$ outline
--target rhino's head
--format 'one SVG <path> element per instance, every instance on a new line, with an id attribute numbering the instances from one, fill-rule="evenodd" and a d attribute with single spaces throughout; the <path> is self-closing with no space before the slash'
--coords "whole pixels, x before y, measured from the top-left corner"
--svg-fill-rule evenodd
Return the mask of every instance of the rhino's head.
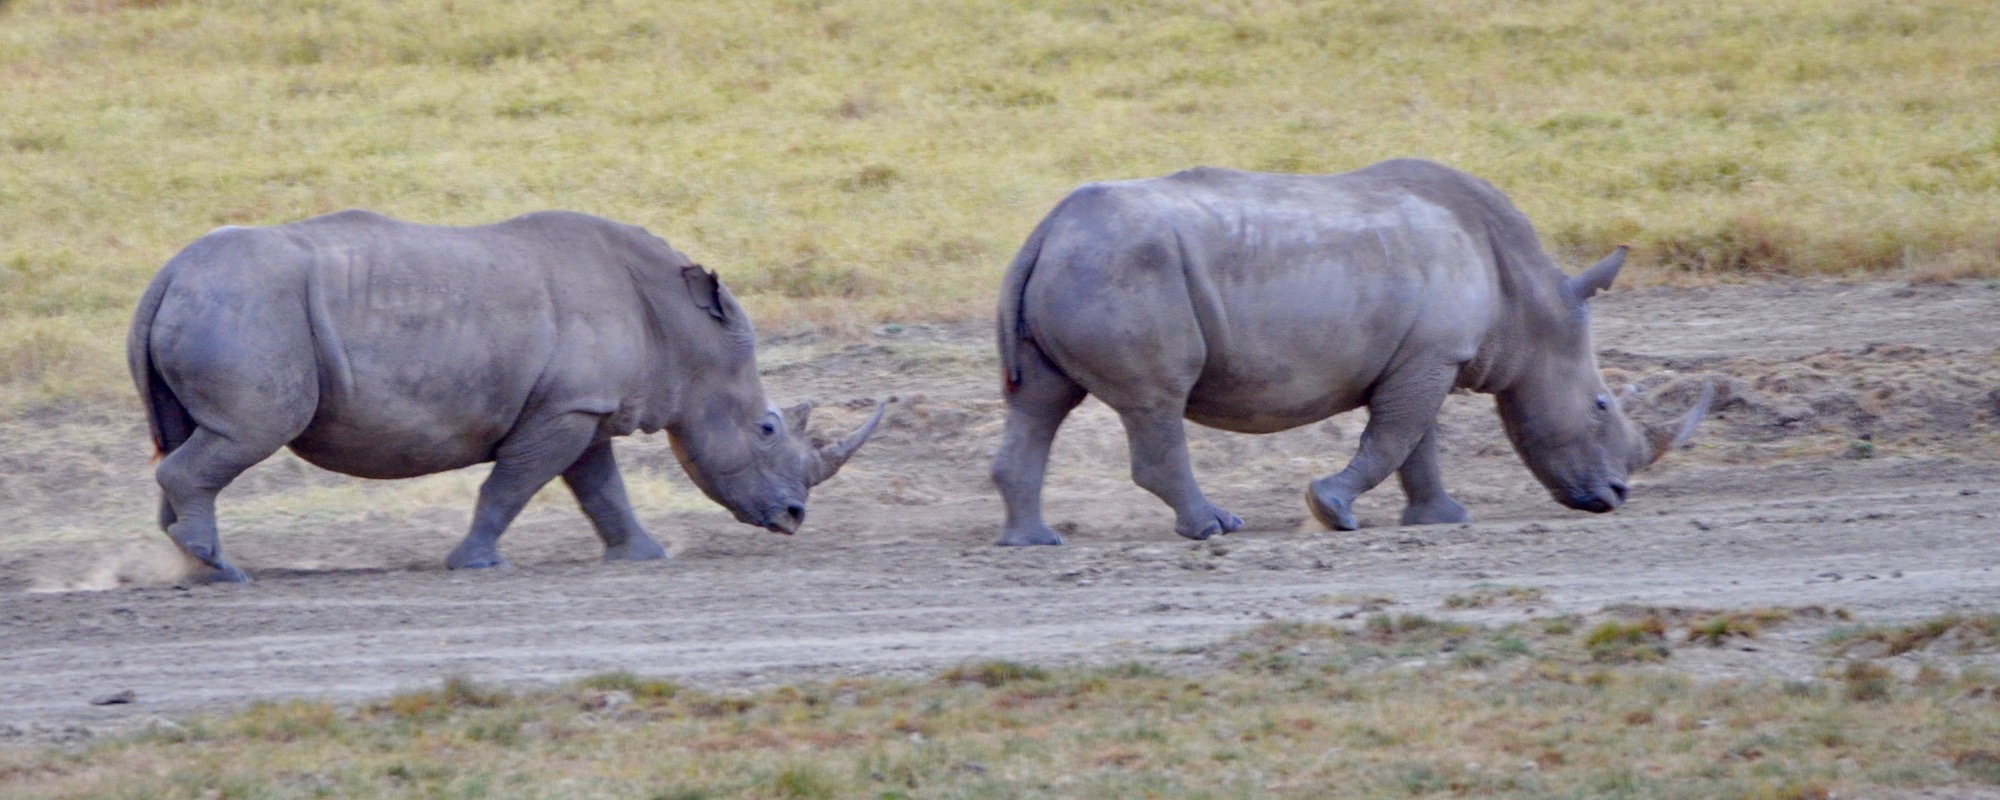
<path id="1" fill-rule="evenodd" d="M 870 419 L 842 441 L 820 446 L 806 432 L 810 403 L 779 411 L 765 397 L 754 359 L 754 333 L 742 308 L 711 274 L 696 266 L 682 271 L 697 305 L 722 327 L 719 346 L 685 354 L 684 370 L 695 374 L 680 376 L 684 412 L 667 428 L 674 453 L 692 480 L 706 495 L 729 510 L 739 521 L 791 535 L 803 522 L 810 488 L 832 477 L 874 432 L 887 406 L 879 403 Z"/>
<path id="2" fill-rule="evenodd" d="M 1713 395 L 1705 386 L 1700 400 L 1678 423 L 1666 426 L 1641 425 L 1626 417 L 1625 406 L 1637 396 L 1631 391 L 1613 394 L 1600 375 L 1590 337 L 1588 299 L 1611 285 L 1625 258 L 1624 246 L 1583 273 L 1563 280 L 1557 290 L 1560 312 L 1530 321 L 1522 338 L 1511 345 L 1521 349 L 1522 369 L 1513 385 L 1495 396 L 1506 432 L 1524 462 L 1558 502 L 1575 509 L 1608 513 L 1625 501 L 1630 477 L 1691 437 Z"/>

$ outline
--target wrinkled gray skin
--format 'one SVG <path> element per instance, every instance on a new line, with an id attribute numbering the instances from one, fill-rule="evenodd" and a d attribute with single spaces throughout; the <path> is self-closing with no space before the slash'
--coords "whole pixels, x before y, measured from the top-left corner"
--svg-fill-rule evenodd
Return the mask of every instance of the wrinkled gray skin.
<path id="1" fill-rule="evenodd" d="M 416 225 L 361 211 L 347 211 L 270 228 L 221 228 L 196 241 L 164 266 L 141 299 L 128 338 L 128 359 L 160 453 L 161 526 L 183 551 L 213 568 L 216 578 L 241 582 L 245 574 L 223 558 L 216 530 L 215 495 L 241 472 L 286 446 L 315 466 L 366 478 L 405 478 L 494 461 L 479 495 L 470 532 L 446 560 L 452 569 L 503 565 L 496 540 L 538 488 L 560 475 L 605 544 L 605 560 L 657 560 L 667 552 L 636 522 L 609 441 L 636 431 L 667 431 L 682 465 L 701 489 L 743 522 L 790 534 L 803 522 L 808 489 L 831 476 L 872 431 L 882 411 L 845 441 L 815 450 L 805 433 L 809 405 L 778 411 L 767 402 L 755 365 L 753 328 L 743 309 L 712 275 L 643 229 L 571 212 L 542 212 L 479 228 Z"/>
<path id="2" fill-rule="evenodd" d="M 1174 508 L 1177 533 L 1196 540 L 1239 529 L 1243 520 L 1205 499 L 1190 470 L 1183 419 L 1230 431 L 1261 434 L 1293 428 L 1365 405 L 1371 412 L 1356 455 L 1344 470 L 1309 485 L 1307 506 L 1329 528 L 1354 530 L 1353 500 L 1395 471 L 1408 498 L 1403 524 L 1464 522 L 1467 511 L 1444 490 L 1437 462 L 1434 422 L 1446 394 L 1460 387 L 1495 395 L 1504 427 L 1521 457 L 1559 503 L 1578 509 L 1606 513 L 1626 500 L 1628 477 L 1692 433 L 1707 397 L 1673 430 L 1647 430 L 1629 421 L 1599 375 L 1592 347 L 1587 299 L 1610 285 L 1624 259 L 1624 248 L 1574 278 L 1565 275 L 1542 249 L 1527 219 L 1488 183 L 1433 163 L 1402 159 L 1332 176 L 1264 174 L 1203 167 L 1160 178 L 1085 185 L 1064 199 L 1032 234 L 1006 275 L 999 304 L 999 339 L 1009 416 L 992 472 L 1007 507 L 1001 545 L 1061 544 L 1041 516 L 1040 497 L 1050 445 L 1063 418 L 1089 393 L 1117 411 L 1127 432 L 1134 481 Z"/>

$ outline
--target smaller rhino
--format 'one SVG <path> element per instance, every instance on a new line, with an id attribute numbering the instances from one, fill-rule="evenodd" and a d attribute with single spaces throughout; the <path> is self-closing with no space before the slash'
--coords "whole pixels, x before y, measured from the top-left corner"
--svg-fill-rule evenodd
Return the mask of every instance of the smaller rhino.
<path id="1" fill-rule="evenodd" d="M 492 462 L 467 535 L 446 559 L 451 569 L 503 566 L 497 539 L 534 493 L 559 476 L 573 492 L 612 560 L 656 560 L 668 554 L 639 524 L 626 495 L 610 441 L 615 437 L 666 430 L 677 458 L 698 487 L 742 522 L 789 534 L 803 524 L 809 488 L 832 477 L 876 429 L 886 404 L 844 441 L 816 448 L 806 435 L 808 404 L 780 411 L 767 402 L 756 365 L 753 328 L 743 308 L 712 274 L 644 229 L 571 212 L 540 212 L 481 227 L 415 225 L 364 211 L 346 211 L 268 228 L 226 227 L 206 234 L 167 262 L 141 298 L 128 335 L 128 361 L 159 453 L 160 525 L 183 552 L 209 566 L 218 580 L 248 580 L 222 553 L 216 527 L 215 496 L 239 474 L 284 446 L 321 468 L 364 478 L 406 478 Z"/>
<path id="2" fill-rule="evenodd" d="M 1133 479 L 1174 508 L 1177 534 L 1198 540 L 1240 529 L 1242 518 L 1209 502 L 1191 473 L 1183 419 L 1232 432 L 1266 433 L 1295 428 L 1365 405 L 1370 414 L 1355 456 L 1342 472 L 1313 481 L 1306 493 L 1310 512 L 1330 529 L 1355 530 L 1352 502 L 1395 472 L 1408 499 L 1402 524 L 1461 523 L 1469 515 L 1445 490 L 1437 460 L 1435 420 L 1444 398 L 1456 387 L 1492 394 L 1507 434 L 1524 462 L 1558 502 L 1575 509 L 1608 513 L 1628 498 L 1628 476 L 1687 440 L 1707 408 L 1708 391 L 1677 426 L 1647 429 L 1630 421 L 1598 372 L 1590 332 L 1589 299 L 1612 284 L 1625 259 L 1625 247 L 1574 277 L 1564 274 L 1542 248 L 1527 218 L 1486 181 L 1431 162 L 1398 159 L 1339 175 L 1286 175 L 1199 168 L 1159 178 L 1090 184 L 1071 192 L 1034 230 L 1006 273 L 998 306 L 998 342 L 1008 414 L 992 473 L 1007 508 L 1000 545 L 1058 545 L 1064 540 L 1041 519 L 1041 493 L 1049 450 L 1060 423 L 1089 394 L 1117 411 L 1128 435 Z"/>

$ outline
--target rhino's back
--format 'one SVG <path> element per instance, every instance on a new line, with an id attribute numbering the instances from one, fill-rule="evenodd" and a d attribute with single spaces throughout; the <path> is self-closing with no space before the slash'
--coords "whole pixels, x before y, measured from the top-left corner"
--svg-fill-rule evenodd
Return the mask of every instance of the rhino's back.
<path id="1" fill-rule="evenodd" d="M 287 310 L 310 337 L 318 381 L 311 422 L 290 444 L 303 458 L 329 469 L 367 477 L 390 478 L 426 474 L 489 460 L 494 447 L 538 404 L 573 402 L 614 408 L 628 389 L 605 375 L 635 376 L 643 332 L 630 277 L 611 253 L 618 225 L 583 215 L 545 212 L 485 226 L 453 227 L 406 223 L 368 212 L 349 211 L 272 227 L 219 232 L 261 252 L 284 254 L 277 264 L 203 263 L 176 270 L 175 284 L 285 282 Z M 598 347 L 602 358 L 563 358 L 565 348 Z M 582 370 L 585 375 L 552 377 L 555 370 Z"/>
<path id="2" fill-rule="evenodd" d="M 1488 232 L 1465 221 L 1484 199 L 1472 196 L 1453 203 L 1452 192 L 1464 192 L 1448 169 L 1416 162 L 1336 175 L 1285 175 L 1202 168 L 1157 178 L 1092 185 L 1081 203 L 1066 201 L 1060 214 L 1078 218 L 1054 225 L 1034 272 L 1029 308 L 1052 309 L 1059 293 L 1129 293 L 1132 281 L 1184 282 L 1186 307 L 1122 307 L 1112 298 L 1096 305 L 1114 314 L 1178 315 L 1199 328 L 1204 349 L 1199 378 L 1188 396 L 1190 418 L 1227 429 L 1264 433 L 1309 423 L 1362 404 L 1375 381 L 1402 358 L 1470 359 L 1500 300 Z M 1139 247 L 1163 255 L 1140 259 L 1119 256 Z M 1163 265 L 1145 271 L 1134 264 Z"/>

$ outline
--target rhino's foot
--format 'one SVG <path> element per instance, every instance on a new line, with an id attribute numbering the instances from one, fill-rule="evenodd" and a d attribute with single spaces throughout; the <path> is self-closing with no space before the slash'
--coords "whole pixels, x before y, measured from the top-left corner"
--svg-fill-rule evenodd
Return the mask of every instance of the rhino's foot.
<path id="1" fill-rule="evenodd" d="M 1199 541 L 1208 539 L 1214 536 L 1231 533 L 1242 528 L 1244 522 L 1239 516 L 1209 504 L 1201 511 L 1179 519 L 1176 523 L 1176 533 L 1186 538 Z"/>
<path id="2" fill-rule="evenodd" d="M 188 556 L 201 563 L 206 569 L 200 570 L 190 578 L 196 583 L 247 583 L 251 580 L 246 573 L 220 556 L 213 545 L 198 543 L 184 546 L 183 550 Z"/>
<path id="3" fill-rule="evenodd" d="M 485 569 L 512 566 L 491 547 L 472 547 L 462 544 L 447 557 L 446 565 L 451 570 L 474 569 Z"/>
<path id="4" fill-rule="evenodd" d="M 1358 523 L 1351 510 L 1349 502 L 1343 501 L 1322 485 L 1323 481 L 1316 481 L 1307 490 L 1306 499 L 1309 510 L 1318 521 L 1330 529 L 1340 531 L 1353 531 L 1358 529 Z"/>
<path id="5" fill-rule="evenodd" d="M 1462 505 L 1448 497 L 1443 497 L 1425 504 L 1408 506 L 1401 515 L 1401 525 L 1421 525 L 1465 523 L 1471 519 Z"/>
<path id="6" fill-rule="evenodd" d="M 645 561 L 665 559 L 669 557 L 669 553 L 660 543 L 648 536 L 641 534 L 632 537 L 622 544 L 606 547 L 603 560 L 607 562 L 618 561 Z"/>
<path id="7" fill-rule="evenodd" d="M 197 574 L 189 578 L 190 582 L 203 584 L 218 583 L 230 583 L 243 584 L 250 583 L 251 579 L 244 571 L 225 560 L 218 559 L 212 562 L 204 562 L 205 569 L 199 570 Z"/>
<path id="8" fill-rule="evenodd" d="M 995 544 L 999 546 L 1019 547 L 1024 546 L 1059 546 L 1066 543 L 1062 536 L 1044 524 L 1036 523 L 1032 525 L 1004 529 Z"/>

